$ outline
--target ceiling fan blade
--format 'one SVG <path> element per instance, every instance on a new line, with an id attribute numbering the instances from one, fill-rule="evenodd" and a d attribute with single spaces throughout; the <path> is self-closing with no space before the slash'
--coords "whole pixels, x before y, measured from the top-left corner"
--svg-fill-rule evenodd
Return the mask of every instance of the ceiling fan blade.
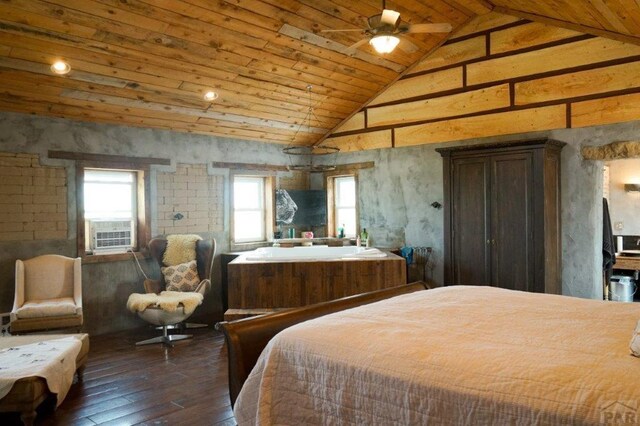
<path id="1" fill-rule="evenodd" d="M 419 50 L 418 46 L 406 38 L 401 37 L 400 40 L 398 47 L 405 52 L 410 54 L 413 53 L 417 52 Z"/>
<path id="2" fill-rule="evenodd" d="M 364 38 L 353 44 L 346 49 L 349 51 L 353 51 L 362 45 L 368 42 L 369 40 L 368 38 Z"/>
<path id="3" fill-rule="evenodd" d="M 451 32 L 452 28 L 451 24 L 447 23 L 437 23 L 435 24 L 415 24 L 408 26 L 407 33 L 444 33 Z"/>
<path id="4" fill-rule="evenodd" d="M 384 9 L 381 16 L 380 21 L 381 24 L 395 26 L 400 16 L 400 13 L 396 11 L 388 9 Z"/>
<path id="5" fill-rule="evenodd" d="M 321 30 L 320 32 L 364 32 L 364 30 L 362 29 L 329 29 L 325 30 Z"/>

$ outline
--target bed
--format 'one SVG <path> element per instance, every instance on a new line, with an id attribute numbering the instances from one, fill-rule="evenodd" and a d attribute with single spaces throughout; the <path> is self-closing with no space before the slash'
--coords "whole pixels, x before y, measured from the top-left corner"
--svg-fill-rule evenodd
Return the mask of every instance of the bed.
<path id="1" fill-rule="evenodd" d="M 234 410 L 238 424 L 599 424 L 616 420 L 640 420 L 640 360 L 630 355 L 629 342 L 640 315 L 640 304 L 603 302 L 561 296 L 519 292 L 488 287 L 453 286 L 425 291 L 417 291 L 326 315 L 288 327 L 271 339 L 244 383 L 235 403 Z M 260 319 L 256 319 L 254 328 L 260 329 Z"/>

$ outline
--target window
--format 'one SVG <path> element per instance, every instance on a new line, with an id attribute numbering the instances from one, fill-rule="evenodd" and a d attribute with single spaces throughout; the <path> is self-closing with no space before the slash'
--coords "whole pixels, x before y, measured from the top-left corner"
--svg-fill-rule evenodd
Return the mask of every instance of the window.
<path id="1" fill-rule="evenodd" d="M 85 219 L 134 219 L 136 207 L 136 173 L 131 171 L 99 170 L 94 170 L 86 169 L 84 175 L 84 203 Z"/>
<path id="2" fill-rule="evenodd" d="M 333 200 L 329 200 L 333 207 L 333 235 L 339 236 L 339 228 L 344 227 L 344 232 L 347 237 L 355 237 L 357 228 L 356 181 L 355 176 L 339 176 L 331 178 L 331 186 L 334 190 L 328 192 L 329 196 L 333 191 Z"/>
<path id="3" fill-rule="evenodd" d="M 136 211 L 136 184 L 137 172 L 131 171 L 84 169 L 84 218 L 86 222 L 85 247 L 89 247 L 91 251 L 97 254 L 101 252 L 122 252 L 135 247 L 136 243 L 137 216 Z"/>
<path id="4" fill-rule="evenodd" d="M 140 169 L 131 169 L 139 165 L 127 164 L 103 163 L 96 162 L 82 162 L 76 170 L 77 177 L 78 221 L 78 253 L 85 261 L 120 260 L 119 256 L 123 258 L 130 249 L 136 251 L 141 247 L 145 247 L 149 239 L 147 223 L 149 223 L 148 212 L 148 166 L 139 164 Z"/>
<path id="5" fill-rule="evenodd" d="M 268 179 L 264 177 L 246 176 L 235 176 L 233 180 L 233 241 L 239 243 L 266 241 L 268 232 L 269 214 L 270 197 L 266 197 L 269 188 Z"/>

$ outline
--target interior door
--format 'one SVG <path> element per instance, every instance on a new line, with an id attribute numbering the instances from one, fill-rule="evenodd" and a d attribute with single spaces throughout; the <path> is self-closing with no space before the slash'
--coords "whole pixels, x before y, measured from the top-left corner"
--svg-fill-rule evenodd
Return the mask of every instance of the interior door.
<path id="1" fill-rule="evenodd" d="M 534 258 L 533 245 L 533 207 L 532 203 L 533 197 L 533 156 L 531 152 L 498 155 L 491 157 L 491 241 L 492 285 L 503 288 L 525 291 L 532 291 Z"/>
<path id="2" fill-rule="evenodd" d="M 470 285 L 489 285 L 491 281 L 490 270 L 490 247 L 488 243 L 488 238 L 490 220 L 488 200 L 489 200 L 490 166 L 488 157 L 453 159 L 452 206 L 453 210 L 452 217 L 453 284 Z"/>

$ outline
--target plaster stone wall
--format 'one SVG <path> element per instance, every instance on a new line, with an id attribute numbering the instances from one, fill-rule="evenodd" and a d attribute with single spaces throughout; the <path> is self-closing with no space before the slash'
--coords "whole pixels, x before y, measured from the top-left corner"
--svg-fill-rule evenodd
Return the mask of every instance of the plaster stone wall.
<path id="1" fill-rule="evenodd" d="M 359 185 L 360 227 L 366 227 L 375 246 L 396 247 L 406 244 L 414 246 L 430 246 L 434 248 L 433 259 L 435 264 L 433 279 L 437 285 L 443 285 L 443 210 L 431 207 L 433 201 L 443 202 L 442 158 L 434 149 L 447 144 L 431 144 L 422 146 L 364 151 L 340 154 L 339 163 L 375 161 L 375 168 L 359 171 Z M 621 124 L 577 129 L 567 129 L 508 136 L 467 140 L 456 144 L 471 144 L 550 137 L 567 143 L 562 152 L 562 218 L 563 294 L 586 298 L 602 299 L 601 273 L 603 162 L 584 160 L 580 154 L 580 147 L 584 145 L 603 145 L 614 141 L 639 139 L 640 131 L 640 121 Z M 321 185 L 321 177 L 313 176 L 312 187 Z"/>
<path id="2" fill-rule="evenodd" d="M 157 225 L 158 233 L 163 235 L 179 233 L 224 232 L 224 175 L 208 175 L 207 164 L 178 164 L 175 173 L 165 172 L 157 174 L 157 195 L 156 199 L 158 216 Z M 182 215 L 180 219 L 175 218 L 177 214 Z"/>
<path id="3" fill-rule="evenodd" d="M 624 188 L 625 184 L 633 183 L 640 184 L 640 159 L 627 159 L 625 160 L 618 160 L 609 162 L 609 207 L 614 234 L 618 235 L 635 236 L 640 236 L 640 192 L 626 192 Z"/>
<path id="4" fill-rule="evenodd" d="M 208 176 L 211 187 L 211 199 L 216 206 L 216 213 L 206 219 L 207 227 L 200 227 L 201 217 L 191 229 L 203 237 L 216 239 L 219 253 L 229 251 L 229 195 L 228 190 L 229 170 L 212 168 L 211 162 L 241 162 L 287 165 L 290 159 L 282 157 L 280 145 L 235 140 L 159 130 L 81 122 L 13 113 L 1 112 L 0 117 L 0 151 L 16 156 L 24 154 L 31 156 L 29 161 L 39 157 L 42 168 L 60 170 L 54 179 L 66 180 L 66 188 L 55 190 L 56 204 L 66 204 L 66 212 L 54 212 L 67 214 L 67 230 L 57 240 L 49 236 L 42 240 L 0 241 L 0 312 L 11 311 L 14 294 L 14 271 L 16 259 L 27 259 L 38 255 L 54 253 L 72 257 L 76 257 L 76 208 L 75 161 L 47 159 L 48 150 L 57 150 L 138 157 L 158 157 L 171 159 L 171 166 L 150 166 L 151 223 L 152 237 L 175 231 L 161 222 L 161 205 L 159 192 L 167 188 L 158 186 L 158 175 L 182 176 L 183 170 L 197 172 L 200 177 Z M 131 293 L 143 291 L 143 277 L 131 259 L 117 262 L 82 264 L 85 331 L 96 334 L 148 325 L 126 309 L 126 300 Z M 212 324 L 222 319 L 220 287 L 220 261 L 217 255 L 214 265 L 212 290 L 192 317 L 194 321 Z M 141 263 L 148 276 L 159 277 L 160 272 L 156 264 L 148 260 Z M 34 191 L 41 181 L 35 180 Z M 0 175 L 0 182 L 6 177 Z"/>
<path id="5" fill-rule="evenodd" d="M 41 165 L 38 156 L 33 154 L 0 152 L 0 241 L 21 241 L 63 239 L 67 239 L 67 187 L 66 170 L 61 167 L 50 167 Z"/>
<path id="6" fill-rule="evenodd" d="M 290 172 L 288 176 L 286 175 L 279 177 L 278 182 L 278 188 L 288 190 L 305 190 L 309 189 L 309 172 L 293 171 L 295 172 Z"/>
<path id="7" fill-rule="evenodd" d="M 171 158 L 172 166 L 151 166 L 152 235 L 159 235 L 166 230 L 166 223 L 161 226 L 159 197 L 165 197 L 157 176 L 164 174 L 176 174 L 180 165 L 200 171 L 211 161 L 279 164 L 286 165 L 289 159 L 282 155 L 281 146 L 157 130 L 78 122 L 10 113 L 0 113 L 0 151 L 38 155 L 43 166 L 64 168 L 67 179 L 68 234 L 66 239 L 56 240 L 0 242 L 0 310 L 10 311 L 13 298 L 15 260 L 48 253 L 76 256 L 76 228 L 75 169 L 73 161 L 48 159 L 46 155 L 49 149 L 92 153 Z M 360 225 L 368 229 L 374 246 L 397 247 L 405 244 L 434 247 L 433 280 L 442 285 L 443 211 L 430 206 L 435 201 L 442 203 L 442 159 L 434 149 L 444 144 L 418 146 L 347 153 L 338 155 L 338 163 L 375 161 L 375 168 L 360 170 L 359 178 Z M 563 294 L 600 299 L 602 292 L 600 282 L 602 215 L 601 201 L 603 192 L 602 177 L 603 162 L 582 160 L 579 149 L 583 145 L 600 145 L 620 140 L 635 140 L 640 134 L 640 121 L 615 125 L 534 133 L 513 136 L 469 140 L 457 143 L 467 144 L 543 137 L 548 136 L 568 143 L 562 151 L 562 186 Z M 127 311 L 125 305 L 129 293 L 142 291 L 142 278 L 133 261 L 83 264 L 83 284 L 86 330 L 94 334 L 146 325 L 143 321 Z M 229 170 L 207 167 L 207 176 L 219 176 L 223 183 L 224 216 L 222 229 L 198 233 L 205 238 L 217 238 L 219 252 L 229 251 Z M 211 323 L 221 319 L 219 257 L 214 264 L 213 289 L 197 312 L 193 320 Z M 148 275 L 158 276 L 157 266 L 147 260 L 143 265 Z M 312 174 L 310 188 L 322 187 L 322 176 Z"/>

